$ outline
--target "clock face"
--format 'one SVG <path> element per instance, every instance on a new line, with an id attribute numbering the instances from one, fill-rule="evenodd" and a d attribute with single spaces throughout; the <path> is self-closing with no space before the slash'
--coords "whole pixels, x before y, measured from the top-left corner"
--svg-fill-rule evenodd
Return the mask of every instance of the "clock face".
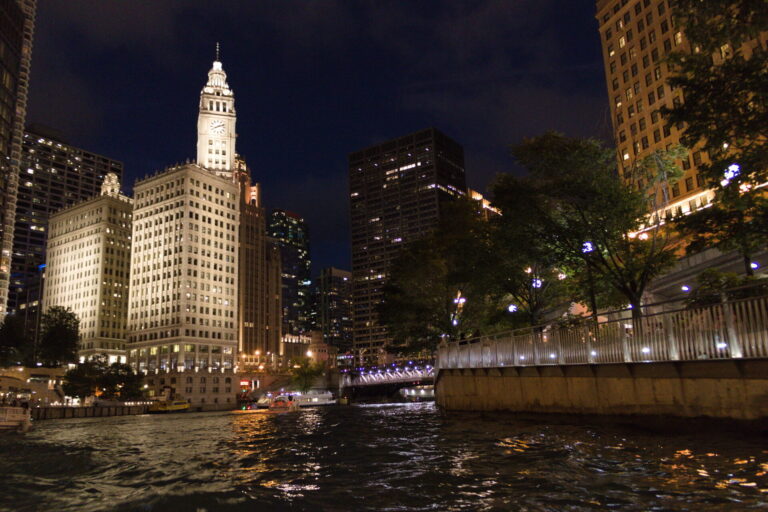
<path id="1" fill-rule="evenodd" d="M 219 120 L 215 120 L 210 123 L 210 128 L 212 133 L 219 134 L 223 134 L 225 131 L 225 123 Z"/>

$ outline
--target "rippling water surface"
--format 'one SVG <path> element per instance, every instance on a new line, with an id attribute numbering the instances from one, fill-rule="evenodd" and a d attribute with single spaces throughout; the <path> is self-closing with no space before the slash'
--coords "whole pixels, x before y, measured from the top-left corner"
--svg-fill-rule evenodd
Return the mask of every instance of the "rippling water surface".
<path id="1" fill-rule="evenodd" d="M 319 408 L 281 415 L 213 413 L 43 421 L 27 436 L 7 435 L 0 437 L 0 511 L 188 511 L 199 512 L 254 510 L 391 511 L 520 510 L 526 511 L 601 510 L 641 511 L 768 510 L 768 448 L 763 439 L 726 434 L 654 434 L 637 430 L 600 426 L 544 425 L 520 421 L 511 415 L 442 414 L 430 403 Z"/>

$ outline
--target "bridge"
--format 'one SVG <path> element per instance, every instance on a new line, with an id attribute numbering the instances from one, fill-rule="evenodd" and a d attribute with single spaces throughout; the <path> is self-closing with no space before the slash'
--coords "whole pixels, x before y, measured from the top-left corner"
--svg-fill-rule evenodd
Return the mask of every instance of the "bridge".
<path id="1" fill-rule="evenodd" d="M 348 376 L 344 384 L 345 387 L 351 387 L 370 386 L 392 384 L 433 381 L 436 369 L 431 365 L 413 366 L 407 365 L 406 366 L 381 368 L 380 367 L 370 368 L 364 368 L 344 375 Z"/>
<path id="2" fill-rule="evenodd" d="M 669 414 L 687 416 L 712 416 L 747 419 L 768 418 L 768 296 L 656 312 L 650 311 L 640 318 L 618 319 L 597 323 L 587 320 L 575 325 L 553 324 L 464 341 L 441 343 L 437 352 L 436 394 L 438 403 L 450 409 L 501 409 L 519 411 L 602 414 Z"/>

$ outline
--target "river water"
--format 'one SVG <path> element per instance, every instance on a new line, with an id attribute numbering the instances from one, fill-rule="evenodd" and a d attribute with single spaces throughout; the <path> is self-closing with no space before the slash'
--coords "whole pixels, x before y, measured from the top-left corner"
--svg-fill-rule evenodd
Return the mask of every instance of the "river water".
<path id="1" fill-rule="evenodd" d="M 444 413 L 428 402 L 420 404 L 344 406 L 303 410 L 297 413 L 278 415 L 211 413 L 42 421 L 29 434 L 0 436 L 0 510 L 27 511 L 327 511 L 507 511 L 614 510 L 629 511 L 768 510 L 768 445 L 764 438 L 722 433 L 661 434 L 617 426 L 547 425 L 518 420 L 512 415 L 483 415 Z"/>

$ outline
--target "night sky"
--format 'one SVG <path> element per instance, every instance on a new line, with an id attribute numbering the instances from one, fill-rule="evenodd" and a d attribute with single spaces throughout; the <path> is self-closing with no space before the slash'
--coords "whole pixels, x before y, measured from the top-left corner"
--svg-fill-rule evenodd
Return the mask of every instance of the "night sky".
<path id="1" fill-rule="evenodd" d="M 45 124 L 61 131 L 69 143 L 126 162 L 125 191 L 130 192 L 135 178 L 195 156 L 198 101 L 219 40 L 223 65 L 236 96 L 238 149 L 250 166 L 268 208 L 285 208 L 303 215 L 310 225 L 314 272 L 328 265 L 350 268 L 347 157 L 352 151 L 433 125 L 465 146 L 467 184 L 484 192 L 497 172 L 519 172 L 508 155 L 507 145 L 552 128 L 570 135 L 608 137 L 610 126 L 594 0 L 402 0 L 398 1 L 330 0 L 171 1 L 39 0 L 27 121 Z"/>

